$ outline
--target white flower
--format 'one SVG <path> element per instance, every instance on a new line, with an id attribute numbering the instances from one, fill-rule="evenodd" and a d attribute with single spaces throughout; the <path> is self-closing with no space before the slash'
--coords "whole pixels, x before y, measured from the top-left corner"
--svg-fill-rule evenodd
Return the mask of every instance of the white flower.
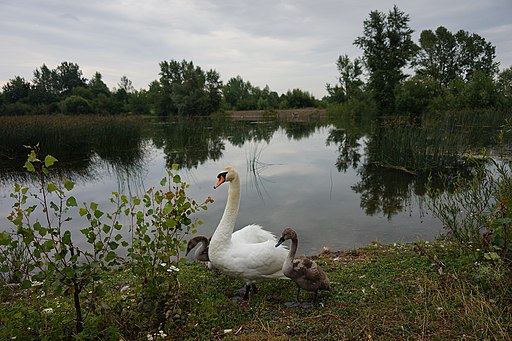
<path id="1" fill-rule="evenodd" d="M 164 262 L 159 265 L 163 267 L 167 266 L 167 263 Z"/>
<path id="2" fill-rule="evenodd" d="M 41 286 L 45 283 L 37 281 L 33 281 L 31 286 L 34 287 L 35 287 Z"/>
<path id="3" fill-rule="evenodd" d="M 161 330 L 160 329 L 159 334 L 161 338 L 164 338 L 168 335 L 165 333 Z"/>
<path id="4" fill-rule="evenodd" d="M 152 334 L 147 334 L 147 340 L 149 341 L 153 341 L 153 337 Z"/>
<path id="5" fill-rule="evenodd" d="M 173 271 L 177 272 L 181 270 L 180 269 L 173 265 L 172 265 L 165 271 L 169 272 L 173 272 Z"/>
<path id="6" fill-rule="evenodd" d="M 54 308 L 46 308 L 42 310 L 42 313 L 47 314 L 52 314 L 54 312 L 53 309 Z"/>

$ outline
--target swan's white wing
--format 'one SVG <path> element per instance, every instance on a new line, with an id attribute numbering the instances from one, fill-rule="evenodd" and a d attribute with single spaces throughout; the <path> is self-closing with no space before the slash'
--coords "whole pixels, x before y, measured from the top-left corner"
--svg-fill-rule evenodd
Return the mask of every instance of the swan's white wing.
<path id="1" fill-rule="evenodd" d="M 274 234 L 268 231 L 263 229 L 260 225 L 252 224 L 236 231 L 232 235 L 232 242 L 236 244 L 241 243 L 259 243 L 269 241 L 277 242 L 276 238 Z"/>
<path id="2" fill-rule="evenodd" d="M 282 247 L 275 248 L 275 241 L 267 241 L 259 243 L 233 243 L 230 248 L 225 254 L 220 267 L 222 271 L 228 274 L 242 279 L 247 282 L 257 282 L 263 279 L 282 278 L 286 278 L 282 272 L 282 266 L 289 251 Z"/>

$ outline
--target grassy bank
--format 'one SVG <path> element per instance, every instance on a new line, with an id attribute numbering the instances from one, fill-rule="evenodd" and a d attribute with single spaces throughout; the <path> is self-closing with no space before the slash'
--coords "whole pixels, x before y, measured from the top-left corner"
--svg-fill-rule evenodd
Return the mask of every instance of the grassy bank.
<path id="1" fill-rule="evenodd" d="M 410 339 L 432 340 L 461 339 L 477 340 L 488 339 L 508 340 L 512 332 L 512 279 L 506 267 L 501 264 L 479 261 L 473 256 L 466 255 L 457 247 L 447 242 L 417 243 L 382 246 L 376 243 L 367 247 L 346 252 L 327 252 L 315 258 L 329 276 L 332 284 L 332 292 L 321 292 L 319 305 L 314 308 L 288 308 L 283 304 L 294 299 L 295 287 L 291 281 L 279 280 L 260 284 L 256 295 L 242 304 L 229 299 L 242 283 L 210 270 L 200 263 L 182 263 L 178 272 L 179 288 L 175 293 L 160 293 L 169 300 L 161 306 L 144 307 L 140 297 L 143 284 L 127 270 L 112 273 L 101 280 L 109 282 L 110 291 L 100 301 L 84 293 L 88 313 L 85 322 L 85 331 L 75 339 L 146 340 L 172 339 L 177 340 L 221 339 L 260 340 L 339 340 L 354 339 L 377 340 Z M 0 339 L 72 339 L 73 311 L 72 302 L 69 298 L 46 296 L 43 286 L 22 290 L 15 285 L 4 285 L 1 290 L 0 323 Z M 302 300 L 312 299 L 311 293 L 301 292 Z"/>

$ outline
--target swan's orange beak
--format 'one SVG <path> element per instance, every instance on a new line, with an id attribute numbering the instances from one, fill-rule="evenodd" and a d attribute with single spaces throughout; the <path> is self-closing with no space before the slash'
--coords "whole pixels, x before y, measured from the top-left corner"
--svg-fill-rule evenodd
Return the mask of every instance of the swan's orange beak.
<path id="1" fill-rule="evenodd" d="M 213 187 L 215 189 L 225 182 L 225 177 L 223 175 L 219 175 L 218 181 L 216 183 Z"/>

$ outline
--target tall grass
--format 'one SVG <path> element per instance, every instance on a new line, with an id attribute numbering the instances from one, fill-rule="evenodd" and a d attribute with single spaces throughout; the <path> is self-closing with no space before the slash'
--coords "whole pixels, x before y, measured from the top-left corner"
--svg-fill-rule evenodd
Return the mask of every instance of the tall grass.
<path id="1" fill-rule="evenodd" d="M 12 116 L 0 117 L 0 160 L 1 178 L 9 178 L 23 175 L 20 171 L 26 157 L 27 152 L 25 146 L 39 144 L 42 153 L 54 155 L 58 155 L 63 160 L 59 167 L 61 171 L 79 175 L 85 173 L 96 155 L 109 162 L 114 166 L 131 165 L 136 164 L 141 158 L 143 151 L 141 147 L 143 125 L 140 118 L 129 116 L 99 116 L 93 115 L 81 116 L 48 115 L 44 116 Z"/>
<path id="2" fill-rule="evenodd" d="M 430 115 L 425 115 L 418 121 L 401 116 L 382 117 L 375 122 L 368 145 L 369 162 L 386 167 L 401 169 L 414 173 L 427 173 L 433 170 L 445 171 L 451 169 L 459 169 L 465 166 L 467 161 L 465 156 L 468 151 L 474 151 L 491 143 L 499 126 L 503 123 L 503 116 L 496 113 L 472 113 L 462 113 Z"/>

